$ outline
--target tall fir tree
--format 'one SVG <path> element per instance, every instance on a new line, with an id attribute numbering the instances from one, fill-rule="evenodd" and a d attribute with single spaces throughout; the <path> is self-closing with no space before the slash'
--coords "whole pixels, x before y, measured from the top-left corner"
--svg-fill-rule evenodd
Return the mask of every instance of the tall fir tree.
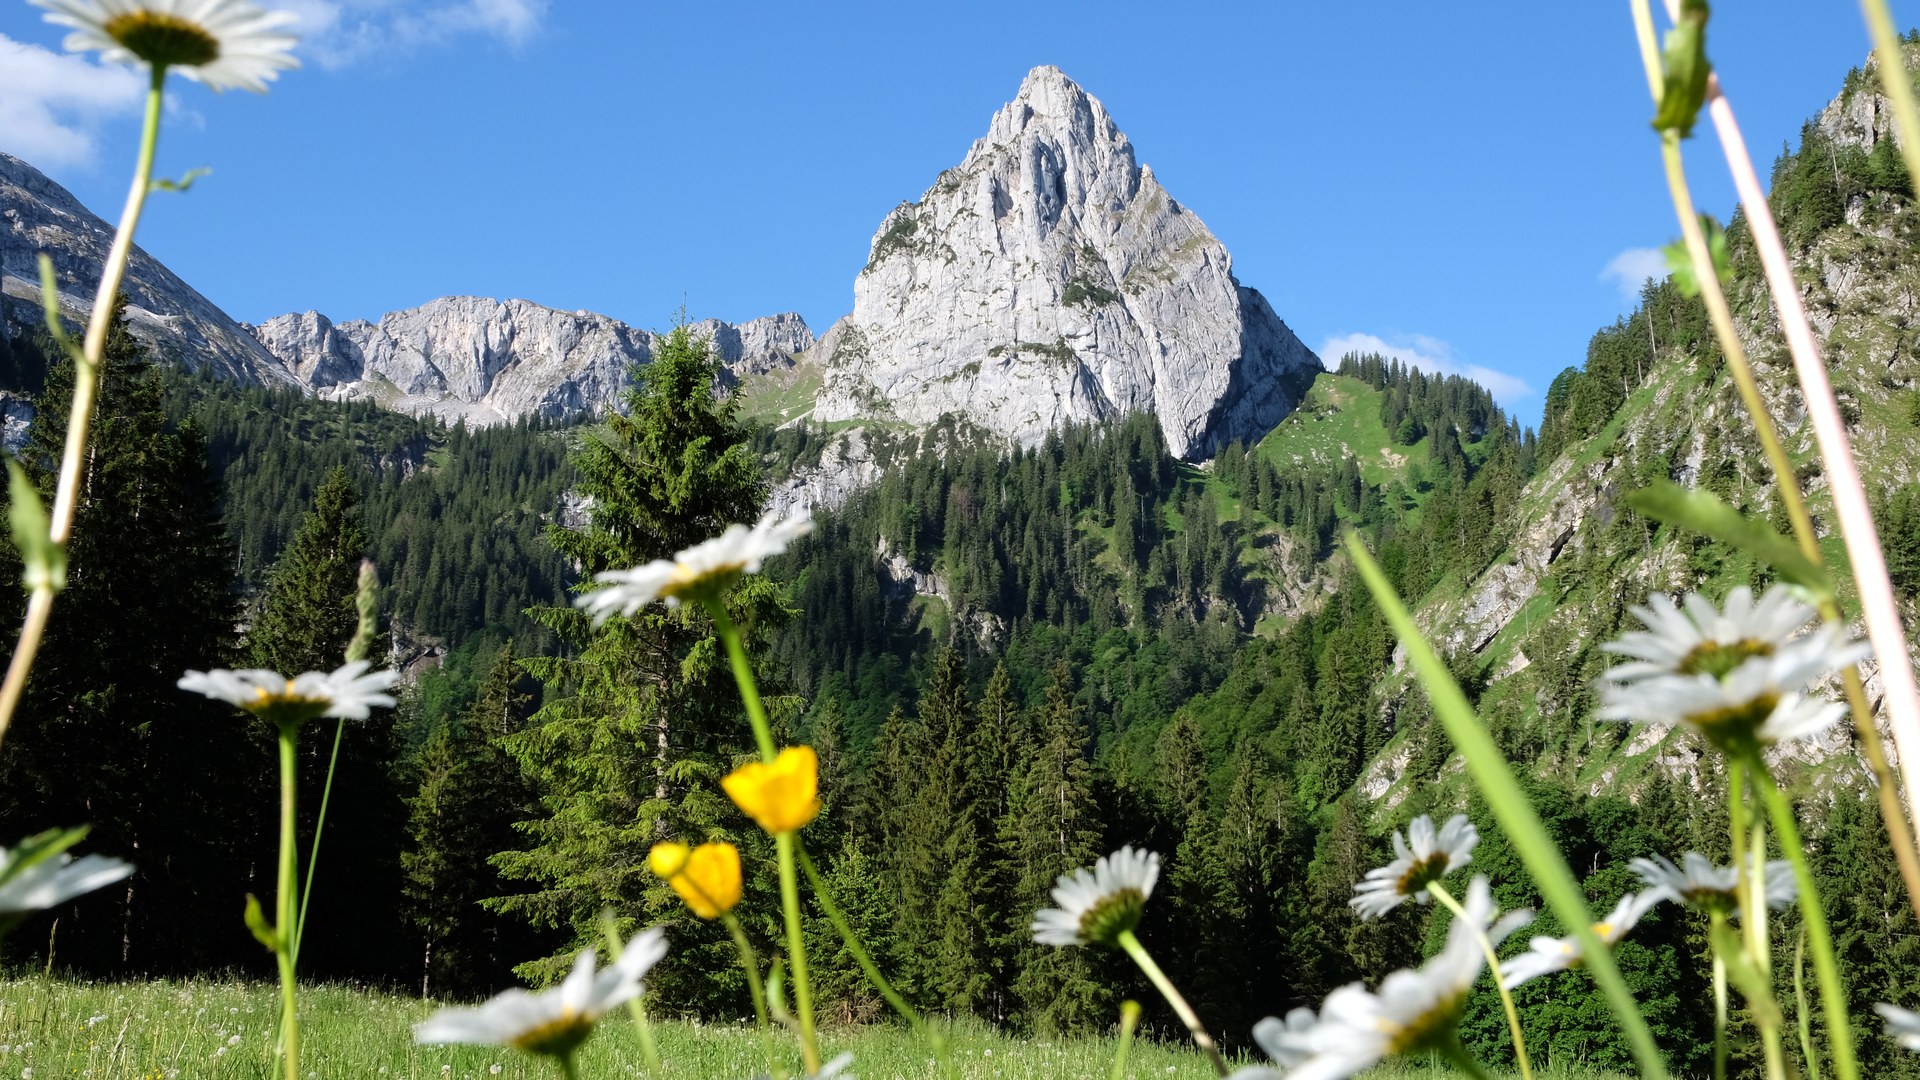
<path id="1" fill-rule="evenodd" d="M 980 955 L 987 980 L 981 1009 L 995 1023 L 1005 1023 L 1014 1007 L 1012 987 L 1022 943 L 1029 937 L 1031 912 L 1021 911 L 1013 900 L 1018 884 L 1017 866 L 1001 841 L 1002 832 L 1015 820 L 1024 797 L 1026 770 L 1034 745 L 1025 716 L 1014 695 L 1007 665 L 998 663 L 975 710 L 976 719 L 968 739 L 974 798 L 971 817 L 980 852 L 977 891 L 981 898 Z"/>
<path id="2" fill-rule="evenodd" d="M 466 714 L 435 726 L 412 766 L 417 788 L 408 799 L 407 849 L 402 852 L 404 913 L 419 937 L 421 996 L 475 997 L 511 983 L 511 967 L 526 957 L 516 949 L 530 944 L 526 924 L 483 909 L 482 902 L 513 891 L 489 860 L 515 842 L 514 824 L 533 813 L 533 798 L 514 761 L 500 745 L 521 728 L 531 696 L 517 685 L 525 678 L 510 640 L 499 651 Z"/>
<path id="3" fill-rule="evenodd" d="M 265 605 L 248 633 L 247 646 L 254 666 L 291 676 L 308 671 L 330 672 L 344 663 L 344 650 L 357 628 L 358 616 L 354 601 L 359 569 L 368 542 L 359 511 L 360 495 L 345 465 L 336 467 L 316 494 L 313 508 L 271 575 Z"/>
<path id="4" fill-rule="evenodd" d="M 184 694 L 174 685 L 184 671 L 232 663 L 236 609 L 228 588 L 230 560 L 202 435 L 192 424 L 169 424 L 158 379 L 127 324 L 120 296 L 106 341 L 69 554 L 67 586 L 56 604 L 0 763 L 0 842 L 53 826 L 94 825 L 87 847 L 126 858 L 137 866 L 133 878 L 81 900 L 61 928 L 60 958 L 82 970 L 176 972 L 233 965 L 257 966 L 262 959 L 229 924 L 202 917 L 210 900 L 237 914 L 265 836 L 246 828 L 266 759 L 233 710 Z M 63 357 L 51 366 L 22 459 L 44 502 L 51 502 L 75 383 L 72 362 Z M 4 618 L 17 627 L 26 601 L 19 589 L 5 589 Z"/>
<path id="5" fill-rule="evenodd" d="M 1072 667 L 1064 658 L 1055 663 L 1037 723 L 1037 741 L 1021 785 L 1022 804 L 1001 834 L 1017 875 L 1014 895 L 1016 911 L 1029 913 L 1051 905 L 1050 892 L 1060 874 L 1091 865 L 1102 853 L 1100 814 L 1094 800 L 1092 767 L 1085 754 L 1088 737 L 1074 702 Z M 1029 933 L 1021 942 L 1013 990 L 1021 1005 L 1023 1025 L 1042 1032 L 1091 1031 L 1106 1024 L 1111 1014 L 1111 991 L 1096 977 L 1091 950 L 1054 948 L 1033 943 Z"/>
<path id="6" fill-rule="evenodd" d="M 534 609 L 533 616 L 567 644 L 567 655 L 529 659 L 526 670 L 548 685 L 547 704 L 505 744 L 539 792 L 542 812 L 522 824 L 522 844 L 500 856 L 505 873 L 536 888 L 489 902 L 543 927 L 567 931 L 570 940 L 557 954 L 521 965 L 521 975 L 542 982 L 563 974 L 577 948 L 600 940 L 599 912 L 612 906 L 625 933 L 664 921 L 670 928 L 674 949 L 650 979 L 650 991 L 674 1006 L 737 1015 L 746 1007 L 745 987 L 732 973 L 732 942 L 717 925 L 692 918 L 670 890 L 646 870 L 646 851 L 659 840 L 731 839 L 749 862 L 748 889 L 770 887 L 753 869 L 770 846 L 718 791 L 717 781 L 752 742 L 739 695 L 706 615 L 695 607 L 654 606 L 596 627 L 570 606 Z M 661 340 L 650 364 L 637 368 L 623 409 L 587 436 L 574 461 L 582 492 L 595 500 L 586 529 L 551 528 L 548 539 L 586 575 L 662 558 L 756 516 L 766 494 L 731 392 L 714 396 L 720 367 L 710 345 L 681 324 Z M 776 586 L 756 575 L 736 586 L 726 602 L 753 650 L 789 615 Z M 749 923 L 755 934 L 769 936 L 772 922 Z"/>
<path id="7" fill-rule="evenodd" d="M 407 977 L 399 907 L 402 879 L 400 857 L 406 814 L 402 790 L 393 771 L 394 744 L 391 714 L 378 712 L 365 722 L 321 721 L 306 725 L 298 745 L 300 840 L 319 847 L 313 882 L 301 882 L 311 900 L 303 918 L 302 968 L 322 977 Z M 367 540 L 360 513 L 360 495 L 345 465 L 336 467 L 315 495 L 314 504 L 272 573 L 260 612 L 247 633 L 245 644 L 253 665 L 290 676 L 309 671 L 330 672 L 346 662 L 345 651 L 359 624 L 355 601 Z M 386 652 L 376 644 L 375 662 Z M 259 738 L 272 738 L 262 725 Z"/>

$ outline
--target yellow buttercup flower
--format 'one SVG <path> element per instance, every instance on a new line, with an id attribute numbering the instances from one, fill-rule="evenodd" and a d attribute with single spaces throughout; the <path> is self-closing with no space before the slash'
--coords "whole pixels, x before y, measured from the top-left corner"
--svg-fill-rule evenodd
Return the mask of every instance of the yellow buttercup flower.
<path id="1" fill-rule="evenodd" d="M 678 843 L 661 843 L 650 850 L 649 863 L 654 873 L 667 881 L 697 917 L 711 921 L 736 906 L 742 897 L 742 875 L 739 854 L 734 845 L 726 843 L 707 843 L 694 848 Z"/>
<path id="2" fill-rule="evenodd" d="M 757 762 L 745 764 L 721 780 L 722 787 L 737 806 L 769 833 L 778 834 L 799 829 L 815 818 L 821 809 L 818 799 L 817 757 L 812 747 L 801 745 L 783 749 L 773 764 Z"/>

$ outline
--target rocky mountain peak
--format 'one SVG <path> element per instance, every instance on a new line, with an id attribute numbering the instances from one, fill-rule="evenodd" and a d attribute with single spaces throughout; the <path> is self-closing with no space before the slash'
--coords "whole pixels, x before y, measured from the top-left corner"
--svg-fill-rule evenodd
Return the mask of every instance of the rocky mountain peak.
<path id="1" fill-rule="evenodd" d="M 817 354 L 826 367 L 814 418 L 832 421 L 865 417 L 925 424 L 951 413 L 1028 445 L 1062 422 L 1084 422 L 1134 410 L 1153 411 L 1176 455 L 1201 459 L 1231 440 L 1255 441 L 1287 414 L 1322 365 L 1257 293 L 1234 280 L 1230 255 L 1200 219 L 1163 190 L 1099 101 L 1052 66 L 1030 71 L 1014 100 L 1001 108 L 959 165 L 942 173 L 920 199 L 889 212 L 874 235 L 868 266 L 855 279 L 855 311 L 823 335 Z"/>

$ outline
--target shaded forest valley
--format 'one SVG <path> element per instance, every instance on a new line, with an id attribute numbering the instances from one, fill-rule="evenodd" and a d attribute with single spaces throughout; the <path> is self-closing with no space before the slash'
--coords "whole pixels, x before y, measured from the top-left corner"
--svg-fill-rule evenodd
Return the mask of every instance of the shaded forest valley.
<path id="1" fill-rule="evenodd" d="M 1141 934 L 1227 1045 L 1244 1048 L 1252 1023 L 1437 951 L 1448 917 L 1416 904 L 1364 924 L 1347 907 L 1353 885 L 1414 815 L 1468 813 L 1486 837 L 1473 856 L 1504 907 L 1545 906 L 1477 797 L 1373 605 L 1335 548 L 1342 529 L 1358 529 L 1431 633 L 1599 909 L 1633 886 L 1628 859 L 1696 850 L 1726 862 L 1724 788 L 1693 736 L 1592 722 L 1599 650 L 1650 592 L 1767 585 L 1767 573 L 1719 544 L 1667 530 L 1627 509 L 1623 495 L 1667 477 L 1708 488 L 1754 517 L 1778 517 L 1699 302 L 1651 281 L 1633 312 L 1592 335 L 1584 361 L 1552 381 L 1538 432 L 1505 415 L 1484 387 L 1375 356 L 1344 356 L 1258 446 L 1230 445 L 1202 467 L 1172 458 L 1153 416 L 1129 414 L 1012 449 L 951 422 L 924 431 L 865 424 L 882 478 L 815 518 L 816 532 L 733 595 L 782 736 L 817 748 L 826 812 L 800 834 L 836 899 L 914 1004 L 1032 1034 L 1104 1031 L 1121 997 L 1159 998 L 1114 956 L 1035 946 L 1026 927 L 1057 875 L 1129 842 L 1166 858 Z M 751 736 L 703 615 L 651 612 L 595 631 L 568 601 L 592 572 L 663 556 L 756 514 L 792 470 L 830 465 L 847 424 L 769 426 L 716 387 L 716 361 L 685 329 L 666 338 L 618 416 L 475 430 L 147 365 L 130 335 L 115 337 L 67 593 L 0 767 L 0 836 L 91 821 L 90 848 L 126 855 L 139 873 L 15 934 L 6 962 L 102 978 L 269 970 L 239 919 L 245 895 L 270 891 L 274 778 L 268 733 L 174 687 L 180 671 L 217 665 L 330 670 L 352 628 L 347 600 L 362 555 L 381 571 L 388 660 L 412 674 L 395 711 L 340 728 L 339 770 L 317 862 L 309 975 L 449 999 L 553 979 L 611 906 L 625 928 L 667 924 L 675 951 L 648 981 L 652 1010 L 727 1021 L 751 1011 L 724 930 L 694 919 L 644 864 L 655 839 L 728 839 L 747 857 L 746 928 L 761 950 L 778 952 L 769 840 L 718 794 L 715 779 L 751 751 Z M 1839 945 L 1869 1076 L 1920 1075 L 1867 1027 L 1871 1001 L 1915 1002 L 1915 933 L 1860 766 L 1844 744 L 1788 770 Z M 1896 157 L 1834 148 L 1812 126 L 1774 168 L 1774 209 L 1801 254 L 1860 261 L 1882 284 L 1918 271 L 1911 186 Z M 1875 363 L 1866 332 L 1833 350 L 1882 507 L 1888 558 L 1909 603 L 1920 586 L 1920 371 Z M 1707 1072 L 1712 1044 L 1704 919 L 1662 907 L 1616 953 L 1674 1069 Z M 1536 1061 L 1626 1070 L 1630 1059 L 1596 991 L 1578 973 L 1516 992 Z M 72 378 L 34 341 L 15 339 L 5 376 L 39 408 L 23 462 L 44 488 Z M 841 1022 L 875 1022 L 882 1009 L 820 910 L 807 912 L 816 993 Z M 313 835 L 336 728 L 326 721 L 302 736 L 303 843 Z M 1498 1003 L 1478 994 L 1462 1030 L 1482 1061 L 1511 1064 Z M 1743 317 L 1763 321 L 1757 265 L 1738 217 L 1727 230 Z M 1783 913 L 1773 940 L 1795 941 L 1797 915 Z M 1739 1018 L 1740 1063 L 1755 1053 Z"/>

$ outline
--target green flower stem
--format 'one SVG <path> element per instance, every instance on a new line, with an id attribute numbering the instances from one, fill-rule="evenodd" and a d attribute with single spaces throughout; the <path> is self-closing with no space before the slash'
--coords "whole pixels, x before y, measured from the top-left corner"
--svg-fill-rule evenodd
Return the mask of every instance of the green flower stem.
<path id="1" fill-rule="evenodd" d="M 1208 1055 L 1220 1076 L 1227 1077 L 1231 1070 L 1215 1043 L 1192 1008 L 1154 961 L 1131 930 L 1120 931 L 1115 940 L 1141 969 L 1172 1007 L 1195 1041 Z"/>
<path id="2" fill-rule="evenodd" d="M 815 1031 L 802 928 L 795 863 L 795 838 L 792 832 L 776 834 L 781 892 L 787 932 L 789 957 L 793 972 L 795 1000 L 801 1032 L 802 1049 L 806 1071 L 809 1075 L 819 1072 L 821 1065 Z M 723 600 L 714 598 L 706 601 L 706 607 L 729 656 L 730 663 L 764 761 L 770 765 L 778 756 L 762 701 L 737 628 L 726 611 Z"/>
<path id="3" fill-rule="evenodd" d="M 717 598 L 706 602 L 706 607 L 727 652 L 733 673 L 751 722 L 758 746 L 765 762 L 771 765 L 778 756 L 767 717 L 738 630 L 725 609 L 724 602 Z"/>
<path id="4" fill-rule="evenodd" d="M 1712 974 L 1715 1015 L 1714 1024 L 1714 1080 L 1726 1080 L 1726 1067 L 1728 1050 L 1727 1037 L 1727 977 L 1726 962 L 1716 946 L 1713 951 Z M 1710 933 L 1710 940 L 1717 940 L 1724 935 L 1726 916 L 1724 912 L 1716 909 L 1710 912 L 1710 921 L 1714 930 Z"/>
<path id="5" fill-rule="evenodd" d="M 313 836 L 310 846 L 309 869 L 304 881 L 299 908 L 299 916 L 292 936 L 291 947 L 293 962 L 297 965 L 301 944 L 303 940 L 305 919 L 309 910 L 311 890 L 317 870 L 317 860 L 321 837 L 329 808 L 331 787 L 336 772 L 338 756 L 343 737 L 345 718 L 337 720 L 336 732 Z"/>
<path id="6" fill-rule="evenodd" d="M 72 533 L 82 464 L 85 459 L 99 367 L 136 230 L 151 183 L 167 67 L 160 65 L 152 70 L 134 176 L 122 217 L 103 268 L 83 347 L 74 357 L 75 375 L 69 421 L 49 530 L 52 543 L 64 548 Z M 0 740 L 4 738 L 22 694 L 52 610 L 55 590 L 51 587 L 35 588 L 4 682 L 0 682 Z M 52 314 L 52 329 L 57 340 L 66 336 L 58 320 L 56 299 L 43 295 L 43 304 Z M 50 277 L 43 268 L 43 282 Z"/>
<path id="7" fill-rule="evenodd" d="M 1804 925 L 1796 943 L 1794 977 L 1797 1027 L 1801 1050 L 1809 1080 L 1820 1080 L 1820 1072 L 1816 1052 L 1812 1041 L 1810 1017 L 1804 979 L 1806 933 Z"/>
<path id="8" fill-rule="evenodd" d="M 640 996 L 636 995 L 627 1002 L 628 1010 L 634 1023 L 643 1058 L 651 1072 L 660 1072 L 661 1061 L 651 1028 Z M 611 957 L 617 959 L 624 951 L 612 909 L 608 908 L 602 912 L 601 923 Z M 757 979 L 757 972 L 749 965 L 749 979 Z M 757 1012 L 760 1006 L 756 997 Z"/>
<path id="9" fill-rule="evenodd" d="M 799 863 L 806 874 L 815 896 L 870 983 L 915 1032 L 927 1040 L 936 1057 L 941 1075 L 952 1075 L 946 1040 L 942 1034 L 925 1023 L 921 1015 L 900 996 L 882 974 L 836 904 L 810 856 L 796 838 L 795 848 Z"/>
<path id="10" fill-rule="evenodd" d="M 1523 1080 L 1532 1080 L 1532 1073 L 1519 1018 L 1509 989 L 1504 985 L 1498 955 L 1483 929 L 1475 928 L 1475 936 L 1487 960 L 1509 1024 L 1518 1063 Z M 1463 925 L 1467 925 L 1465 911 L 1439 881 L 1427 883 L 1427 890 L 1442 902 Z"/>
<path id="11" fill-rule="evenodd" d="M 1130 999 L 1121 1001 L 1120 1012 L 1119 1032 L 1114 1055 L 1111 1076 L 1112 1080 L 1124 1080 L 1126 1059 L 1132 1038 L 1142 1012 L 1140 1004 L 1136 1001 Z"/>
<path id="12" fill-rule="evenodd" d="M 1770 967 L 1770 949 L 1766 937 L 1767 924 L 1764 901 L 1764 860 L 1749 859 L 1748 852 L 1765 852 L 1764 828 L 1757 820 L 1752 826 L 1751 843 L 1746 818 L 1746 765 L 1736 759 L 1729 762 L 1729 814 L 1732 850 L 1736 871 L 1736 898 L 1742 916 L 1741 941 L 1745 954 L 1734 959 L 1756 973 L 1765 973 Z M 1742 981 L 1742 990 L 1752 1008 L 1752 1021 L 1760 1033 L 1767 1080 L 1786 1080 L 1776 1008 L 1770 998 L 1763 1004 L 1754 999 L 1767 991 L 1758 977 Z"/>
<path id="13" fill-rule="evenodd" d="M 1813 952 L 1816 978 L 1826 1023 L 1832 1067 L 1839 1080 L 1856 1080 L 1858 1071 L 1850 1036 L 1850 1023 L 1832 945 L 1829 927 L 1805 855 L 1791 807 L 1774 782 L 1760 757 L 1758 747 L 1749 750 L 1752 779 L 1794 872 L 1799 892 L 1799 904 L 1807 936 Z"/>
<path id="14" fill-rule="evenodd" d="M 1893 606 L 1878 543 L 1857 477 L 1820 353 L 1798 293 L 1798 283 L 1771 215 L 1749 213 L 1748 221 L 1809 408 L 1817 441 L 1835 482 L 1832 492 L 1850 554 L 1859 549 L 1852 559 L 1869 630 L 1883 654 L 1905 655 L 1904 636 L 1883 625 Z M 1916 916 L 1920 916 L 1920 862 L 1856 667 L 1850 666 L 1842 675 L 1859 742 L 1878 783 L 1882 815 Z M 1770 206 L 1729 103 L 1715 75 L 1709 77 L 1708 106 L 1741 202 L 1749 208 Z M 1911 751 L 1920 734 L 1920 701 L 1909 672 L 1889 672 L 1886 700 L 1898 742 L 1904 742 Z M 1801 552 L 1817 565 L 1823 562 L 1818 542 L 1800 499 L 1796 476 L 1775 471 Z M 1920 162 L 1920 146 L 1913 141 L 1920 125 L 1914 111 L 1912 89 L 1906 80 L 1883 80 L 1895 106 L 1895 119 L 1907 141 L 1900 148 L 1911 166 Z M 1862 0 L 1883 64 L 1890 60 L 1897 66 L 1883 70 L 1903 70 L 1902 50 L 1882 0 Z M 1819 598 L 1820 613 L 1829 622 L 1843 619 L 1837 600 L 1830 595 Z M 1909 791 L 1920 787 L 1920 765 L 1906 766 Z M 1650 23 L 1642 44 L 1651 39 Z"/>
<path id="15" fill-rule="evenodd" d="M 800 1028 L 803 1056 L 807 1075 L 820 1072 L 821 1064 L 815 1033 L 795 864 L 796 837 L 792 830 L 776 835 L 781 891 L 787 932 L 789 961 L 793 972 L 794 995 Z"/>
<path id="16" fill-rule="evenodd" d="M 1494 1080 L 1483 1066 L 1474 1058 L 1459 1041 L 1457 1035 L 1450 1034 L 1446 1041 L 1438 1048 L 1442 1055 L 1473 1080 Z"/>
<path id="17" fill-rule="evenodd" d="M 1644 1080 L 1666 1080 L 1667 1071 L 1640 1010 L 1607 948 L 1592 929 L 1593 920 L 1583 893 L 1525 793 L 1520 788 L 1503 756 L 1471 709 L 1443 663 L 1435 655 L 1387 579 L 1355 533 L 1347 533 L 1346 548 L 1376 602 L 1402 643 L 1449 738 L 1460 752 L 1472 776 L 1550 908 L 1580 944 L 1586 967 L 1612 1008 Z"/>
<path id="18" fill-rule="evenodd" d="M 741 964 L 747 975 L 758 1028 L 766 1048 L 770 1075 L 779 1075 L 778 1054 L 774 1044 L 766 992 L 759 972 L 757 956 L 737 918 L 730 912 L 723 912 L 721 918 L 728 929 L 738 950 Z"/>
<path id="19" fill-rule="evenodd" d="M 736 917 L 727 911 L 721 917 L 736 945 L 742 966 L 746 973 L 758 1025 L 764 1030 L 768 1029 L 769 1021 L 765 991 L 757 965 L 757 956 Z"/>
<path id="20" fill-rule="evenodd" d="M 557 1058 L 562 1077 L 566 1080 L 579 1080 L 579 1073 L 572 1051 L 561 1055 Z"/>
<path id="21" fill-rule="evenodd" d="M 276 905 L 276 949 L 282 994 L 282 1046 L 287 1080 L 300 1080 L 298 1065 L 298 1029 L 294 947 L 297 918 L 295 906 L 296 884 L 296 744 L 298 727 L 297 723 L 281 723 L 279 727 L 279 752 L 281 771 L 281 830 Z"/>

